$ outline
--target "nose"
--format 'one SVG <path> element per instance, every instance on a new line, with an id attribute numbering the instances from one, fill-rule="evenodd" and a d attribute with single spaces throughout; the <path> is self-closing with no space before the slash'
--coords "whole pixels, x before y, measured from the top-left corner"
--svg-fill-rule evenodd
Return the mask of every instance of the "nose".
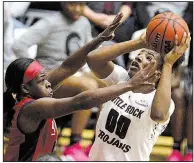
<path id="1" fill-rule="evenodd" d="M 141 55 L 139 55 L 134 59 L 137 60 L 138 62 L 142 62 L 143 59 Z"/>
<path id="2" fill-rule="evenodd" d="M 46 88 L 51 88 L 51 83 L 46 80 Z"/>

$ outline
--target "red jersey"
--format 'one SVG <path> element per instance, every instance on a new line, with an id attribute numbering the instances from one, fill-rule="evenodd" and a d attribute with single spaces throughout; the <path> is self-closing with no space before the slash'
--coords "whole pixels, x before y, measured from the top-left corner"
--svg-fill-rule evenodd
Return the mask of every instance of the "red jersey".
<path id="1" fill-rule="evenodd" d="M 55 121 L 52 119 L 43 120 L 39 125 L 39 126 L 36 131 L 35 131 L 31 133 L 24 133 L 20 128 L 18 125 L 18 118 L 23 108 L 25 110 L 25 106 L 34 101 L 34 100 L 30 98 L 26 98 L 17 103 L 14 107 L 15 112 L 14 116 L 10 130 L 8 146 L 7 145 L 6 152 L 4 157 L 4 161 L 34 161 L 40 156 L 44 154 L 52 153 L 53 150 L 57 139 L 57 130 Z"/>

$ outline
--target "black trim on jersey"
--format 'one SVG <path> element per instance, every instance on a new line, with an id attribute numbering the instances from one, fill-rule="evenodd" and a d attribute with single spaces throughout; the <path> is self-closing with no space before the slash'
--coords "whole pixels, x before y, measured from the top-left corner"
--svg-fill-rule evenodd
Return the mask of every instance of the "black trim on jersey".
<path id="1" fill-rule="evenodd" d="M 18 123 L 18 120 L 21 115 L 22 112 L 25 106 L 30 103 L 34 101 L 33 99 L 31 100 L 30 100 L 26 103 L 23 105 L 22 106 L 19 111 L 17 118 L 17 127 L 21 133 L 25 135 L 26 134 L 20 127 Z"/>
<path id="2" fill-rule="evenodd" d="M 29 134 L 25 134 L 25 141 L 24 143 L 20 145 L 19 152 L 19 156 L 18 161 L 32 161 L 32 159 L 34 155 L 35 150 L 37 145 L 40 134 L 40 131 L 43 127 L 46 121 L 47 120 L 45 120 L 41 122 L 38 128 L 35 132 Z"/>
<path id="3" fill-rule="evenodd" d="M 33 156 L 36 148 L 36 144 L 37 145 L 40 134 L 40 131 L 43 127 L 46 121 L 46 120 L 41 121 L 41 122 L 38 127 L 34 132 L 30 133 L 26 133 L 19 127 L 18 120 L 21 115 L 21 113 L 22 113 L 25 106 L 30 103 L 34 101 L 33 99 L 31 100 L 30 100 L 23 105 L 22 106 L 19 111 L 17 118 L 17 127 L 21 133 L 25 136 L 25 142 L 21 144 L 20 143 L 19 152 L 19 156 L 18 161 L 32 161 Z"/>

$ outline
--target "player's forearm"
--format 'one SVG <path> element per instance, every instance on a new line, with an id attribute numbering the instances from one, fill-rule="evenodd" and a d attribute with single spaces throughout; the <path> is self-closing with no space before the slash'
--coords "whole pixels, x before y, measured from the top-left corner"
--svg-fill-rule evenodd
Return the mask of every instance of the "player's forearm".
<path id="1" fill-rule="evenodd" d="M 132 86 L 127 82 L 125 83 L 119 84 L 103 88 L 101 88 L 89 91 L 86 91 L 74 97 L 75 106 L 73 107 L 76 108 L 78 110 L 83 109 L 87 109 L 93 107 L 98 106 L 108 101 L 117 97 L 122 94 L 131 90 L 132 90 Z"/>
<path id="2" fill-rule="evenodd" d="M 97 64 L 103 64 L 107 62 L 111 61 L 115 59 L 119 56 L 130 52 L 144 47 L 144 46 L 141 40 L 131 40 L 129 41 L 122 42 L 120 43 L 116 43 L 112 45 L 103 47 L 96 49 L 89 53 L 88 58 L 87 56 L 87 61 L 92 63 L 95 62 Z"/>
<path id="3" fill-rule="evenodd" d="M 153 120 L 158 121 L 163 121 L 167 119 L 169 111 L 171 100 L 171 87 L 172 69 L 172 65 L 168 64 L 164 64 L 163 67 L 161 76 L 158 87 L 157 88 L 156 92 L 152 105 L 151 111 L 151 115 L 150 115 Z"/>
<path id="4" fill-rule="evenodd" d="M 124 83 L 120 84 L 108 87 L 102 88 L 97 89 L 83 92 L 73 97 L 57 99 L 50 98 L 43 98 L 36 101 L 36 106 L 33 106 L 33 109 L 28 109 L 29 113 L 27 114 L 33 114 L 30 112 L 38 112 L 40 116 L 40 120 L 51 118 L 56 118 L 70 114 L 73 112 L 80 110 L 85 110 L 93 107 L 98 106 L 114 98 L 115 98 L 124 93 L 131 90 L 133 88 L 127 83 Z"/>

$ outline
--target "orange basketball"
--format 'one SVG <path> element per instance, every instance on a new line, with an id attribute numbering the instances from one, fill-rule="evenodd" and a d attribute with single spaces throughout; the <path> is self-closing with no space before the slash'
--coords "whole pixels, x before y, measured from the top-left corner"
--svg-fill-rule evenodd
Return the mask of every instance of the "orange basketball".
<path id="1" fill-rule="evenodd" d="M 175 34 L 178 34 L 178 44 L 181 42 L 184 32 L 189 33 L 189 29 L 187 24 L 183 19 L 183 18 L 173 13 L 169 12 L 165 12 L 157 15 L 151 19 L 147 27 L 146 34 L 146 38 L 152 50 L 153 50 L 159 53 L 163 56 L 169 52 L 173 47 L 174 45 Z"/>

